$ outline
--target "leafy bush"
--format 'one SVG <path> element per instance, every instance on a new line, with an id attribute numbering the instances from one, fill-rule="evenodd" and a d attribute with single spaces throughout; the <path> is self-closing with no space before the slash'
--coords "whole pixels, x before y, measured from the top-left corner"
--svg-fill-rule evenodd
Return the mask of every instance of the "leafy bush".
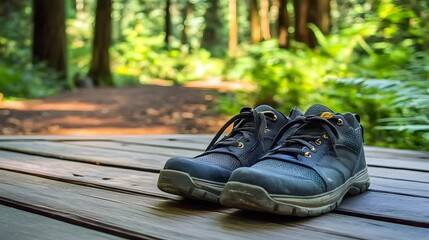
<path id="1" fill-rule="evenodd" d="M 411 55 L 409 62 L 405 64 L 402 68 L 394 72 L 396 80 L 386 79 L 339 79 L 334 81 L 336 92 L 346 91 L 348 93 L 337 97 L 347 102 L 346 106 L 354 102 L 354 108 L 361 112 L 365 123 L 369 123 L 369 128 L 377 132 L 382 139 L 378 139 L 375 134 L 369 139 L 370 143 L 378 143 L 379 145 L 399 147 L 408 147 L 412 146 L 418 149 L 429 149 L 429 55 L 426 53 L 418 52 Z"/>
<path id="2" fill-rule="evenodd" d="M 258 45 L 247 45 L 243 47 L 243 53 L 236 59 L 230 60 L 234 67 L 226 70 L 226 78 L 246 78 L 252 81 L 257 85 L 257 89 L 251 93 L 253 101 L 253 105 L 264 103 L 285 108 L 290 108 L 294 106 L 307 106 L 312 102 L 317 101 L 314 93 L 322 87 L 323 79 L 329 69 L 325 64 L 329 61 L 322 56 L 312 53 L 312 51 L 304 46 L 296 44 L 294 51 L 289 50 L 279 49 L 277 41 L 271 40 L 262 43 Z M 311 71 L 307 70 L 311 65 Z"/>
<path id="3" fill-rule="evenodd" d="M 54 94 L 61 90 L 62 86 L 57 82 L 58 74 L 42 65 L 37 65 L 11 66 L 0 63 L 0 87 L 1 93 L 6 97 L 29 98 L 39 98 L 49 96 Z"/>
<path id="4" fill-rule="evenodd" d="M 182 84 L 188 81 L 200 79 L 209 76 L 216 76 L 220 75 L 223 67 L 223 62 L 219 59 L 210 58 L 210 54 L 206 51 L 202 49 L 195 49 L 189 52 L 187 48 L 167 50 L 163 49 L 163 36 L 153 37 L 143 37 L 132 34 L 127 37 L 127 41 L 115 45 L 112 50 L 112 56 L 114 67 L 114 72 L 120 76 L 134 76 L 142 82 L 152 79 L 160 79 L 169 80 L 175 84 Z"/>

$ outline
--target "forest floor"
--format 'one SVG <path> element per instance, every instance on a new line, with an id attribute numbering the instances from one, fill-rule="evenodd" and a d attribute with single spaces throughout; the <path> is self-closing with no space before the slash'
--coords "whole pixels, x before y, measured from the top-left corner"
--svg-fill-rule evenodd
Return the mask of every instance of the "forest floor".
<path id="1" fill-rule="evenodd" d="M 219 97 L 219 92 L 242 88 L 239 83 L 224 83 L 215 79 L 195 82 L 182 86 L 143 85 L 138 87 L 126 88 L 110 88 L 82 89 L 61 93 L 56 96 L 38 100 L 6 101 L 0 102 L 0 135 L 24 135 L 45 134 L 50 135 L 57 134 L 61 135 L 138 134 L 165 134 L 188 133 L 215 133 L 229 117 L 221 114 L 214 108 L 215 100 Z"/>

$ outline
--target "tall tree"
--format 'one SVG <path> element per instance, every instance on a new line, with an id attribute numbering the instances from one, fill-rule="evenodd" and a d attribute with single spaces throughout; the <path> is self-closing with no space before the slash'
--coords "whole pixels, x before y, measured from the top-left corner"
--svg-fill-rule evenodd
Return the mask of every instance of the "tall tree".
<path id="1" fill-rule="evenodd" d="M 282 48 L 287 48 L 289 45 L 289 34 L 288 30 L 289 26 L 289 17 L 287 9 L 287 0 L 279 0 L 279 8 L 278 25 L 278 29 L 279 47 Z"/>
<path id="2" fill-rule="evenodd" d="M 261 39 L 261 29 L 260 25 L 259 16 L 258 5 L 257 0 L 250 0 L 250 27 L 251 39 L 251 43 L 254 44 L 259 43 Z"/>
<path id="3" fill-rule="evenodd" d="M 171 0 L 166 0 L 165 11 L 165 39 L 164 37 L 165 47 L 167 49 L 169 49 L 170 41 L 172 33 L 171 13 L 170 9 L 171 5 Z"/>
<path id="4" fill-rule="evenodd" d="M 267 0 L 261 0 L 260 3 L 261 11 L 260 9 L 261 23 L 261 30 L 262 36 L 264 40 L 269 40 L 271 37 L 270 32 L 269 13 L 269 1 Z"/>
<path id="5" fill-rule="evenodd" d="M 316 25 L 323 34 L 328 34 L 330 29 L 330 0 L 294 0 L 295 18 L 295 40 L 305 43 L 313 49 L 317 44 L 317 40 L 313 32 L 312 32 L 308 26 L 310 22 Z"/>
<path id="6" fill-rule="evenodd" d="M 96 10 L 95 24 L 93 42 L 92 57 L 91 66 L 88 75 L 94 82 L 95 86 L 113 86 L 113 81 L 110 69 L 110 61 L 109 50 L 111 43 L 112 22 L 111 20 L 112 0 L 98 0 Z"/>
<path id="7" fill-rule="evenodd" d="M 221 20 L 219 14 L 219 1 L 217 0 L 209 0 L 208 3 L 209 5 L 204 15 L 205 23 L 206 25 L 203 32 L 202 41 L 201 46 L 207 50 L 213 55 L 214 55 L 218 54 L 214 47 L 220 40 L 220 33 L 219 26 L 221 26 Z"/>
<path id="8" fill-rule="evenodd" d="M 50 67 L 61 73 L 61 77 L 65 79 L 67 75 L 66 52 L 66 43 L 65 20 L 65 0 L 59 0 L 53 1 L 47 0 L 33 0 L 33 18 L 34 22 L 33 35 L 33 44 L 32 55 L 34 63 L 45 62 Z"/>
<path id="9" fill-rule="evenodd" d="M 228 44 L 230 55 L 235 55 L 238 44 L 238 39 L 237 20 L 237 0 L 229 0 L 229 44 Z"/>
<path id="10" fill-rule="evenodd" d="M 316 25 L 317 25 L 323 34 L 328 34 L 330 31 L 330 11 L 331 9 L 330 4 L 330 0 L 312 0 L 312 4 L 316 5 L 316 9 L 315 13 L 311 15 L 312 19 L 309 20 Z"/>
<path id="11" fill-rule="evenodd" d="M 294 0 L 295 23 L 295 40 L 305 43 L 309 45 L 310 34 L 310 30 L 308 27 L 309 20 L 310 0 Z"/>
<path id="12" fill-rule="evenodd" d="M 187 45 L 189 44 L 188 35 L 189 22 L 192 14 L 194 10 L 194 6 L 191 2 L 187 2 L 185 6 L 182 10 L 183 27 L 181 33 L 181 41 L 182 45 Z"/>

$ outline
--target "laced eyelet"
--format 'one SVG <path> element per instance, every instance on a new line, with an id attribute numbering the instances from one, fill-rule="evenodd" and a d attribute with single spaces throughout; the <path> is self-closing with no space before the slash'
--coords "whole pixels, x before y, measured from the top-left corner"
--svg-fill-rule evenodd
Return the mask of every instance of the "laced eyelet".
<path id="1" fill-rule="evenodd" d="M 316 145 L 320 146 L 322 143 L 320 139 L 317 139 L 315 142 Z"/>
<path id="2" fill-rule="evenodd" d="M 244 143 L 240 142 L 239 141 L 237 147 L 240 148 L 244 148 Z"/>
<path id="3" fill-rule="evenodd" d="M 343 124 L 343 120 L 339 118 L 337 121 L 337 125 L 340 126 L 344 125 Z"/>
<path id="4" fill-rule="evenodd" d="M 312 156 L 310 152 L 305 152 L 304 155 L 306 158 L 311 158 Z"/>
<path id="5" fill-rule="evenodd" d="M 315 153 L 316 151 L 317 153 L 317 149 L 314 147 L 313 146 L 310 150 Z"/>
<path id="6" fill-rule="evenodd" d="M 328 135 L 325 133 L 323 135 L 322 133 L 322 138 L 327 139 L 329 139 Z"/>

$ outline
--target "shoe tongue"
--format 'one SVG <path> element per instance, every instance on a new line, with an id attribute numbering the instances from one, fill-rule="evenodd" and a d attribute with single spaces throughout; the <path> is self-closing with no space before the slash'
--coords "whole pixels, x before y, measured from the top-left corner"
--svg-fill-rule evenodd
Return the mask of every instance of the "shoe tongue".
<path id="1" fill-rule="evenodd" d="M 254 109 L 258 112 L 273 111 L 275 110 L 271 107 L 267 105 L 261 105 L 257 107 Z M 246 121 L 242 123 L 241 126 L 246 127 L 252 127 L 254 126 L 254 122 L 252 121 Z M 241 109 L 241 112 L 251 111 L 252 108 L 248 107 L 246 107 Z"/>
<path id="2" fill-rule="evenodd" d="M 335 114 L 332 110 L 325 106 L 323 105 L 318 104 L 311 106 L 304 114 L 304 116 L 319 116 L 323 118 L 330 118 Z M 305 126 L 304 126 L 294 133 L 295 136 L 304 135 L 318 135 L 324 132 L 324 129 L 319 125 L 307 125 Z M 286 147 L 293 148 L 297 148 L 301 149 L 305 146 L 299 143 L 294 143 Z M 297 155 L 293 154 L 287 154 L 285 157 L 289 159 L 297 159 Z"/>
<path id="3" fill-rule="evenodd" d="M 308 108 L 304 115 L 305 116 L 319 116 L 325 118 L 331 118 L 334 113 L 332 110 L 327 107 L 323 105 L 317 104 L 314 105 Z"/>
<path id="4" fill-rule="evenodd" d="M 274 111 L 274 110 L 271 106 L 265 105 L 261 105 L 257 107 L 254 109 L 258 112 L 270 111 Z"/>
<path id="5" fill-rule="evenodd" d="M 291 110 L 289 114 L 289 118 L 291 119 L 294 119 L 299 116 L 302 116 L 303 114 L 299 109 L 295 108 L 291 109 Z"/>
<path id="6" fill-rule="evenodd" d="M 315 104 L 308 108 L 306 112 L 305 111 L 304 116 L 320 116 L 318 117 L 329 119 L 333 117 L 335 113 L 332 110 L 327 107 L 323 105 L 317 104 Z M 317 135 L 322 134 L 325 130 L 318 124 L 310 124 L 305 126 L 304 126 L 298 130 L 295 134 L 300 135 Z M 290 147 L 303 147 L 299 144 L 294 144 Z"/>

